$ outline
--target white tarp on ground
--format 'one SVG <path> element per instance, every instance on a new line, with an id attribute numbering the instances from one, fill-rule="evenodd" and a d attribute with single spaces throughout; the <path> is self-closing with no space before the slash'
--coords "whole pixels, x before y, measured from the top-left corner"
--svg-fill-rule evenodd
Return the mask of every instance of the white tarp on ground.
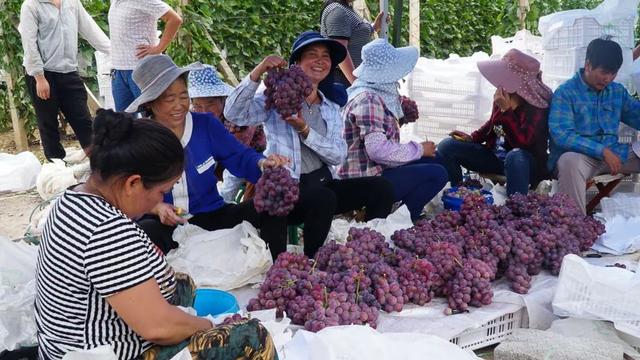
<path id="1" fill-rule="evenodd" d="M 24 191 L 32 188 L 36 185 L 36 180 L 41 168 L 41 164 L 34 154 L 30 152 L 22 152 L 16 155 L 4 153 L 0 153 L 0 192 L 5 192 Z"/>
<path id="2" fill-rule="evenodd" d="M 18 243 L 10 241 L 6 238 L 0 237 L 0 353 L 4 350 L 13 350 L 22 346 L 36 344 L 36 327 L 34 313 L 35 285 L 35 274 L 37 254 L 37 247 L 22 242 Z"/>
<path id="3" fill-rule="evenodd" d="M 383 334 L 367 326 L 359 326 L 353 325 L 326 328 L 317 333 L 313 333 L 302 330 L 298 331 L 292 340 L 283 349 L 283 359 L 309 360 L 374 359 L 372 360 L 421 359 L 473 360 L 478 358 L 473 352 L 464 350 L 451 343 L 436 336 L 412 333 L 387 333 Z"/>

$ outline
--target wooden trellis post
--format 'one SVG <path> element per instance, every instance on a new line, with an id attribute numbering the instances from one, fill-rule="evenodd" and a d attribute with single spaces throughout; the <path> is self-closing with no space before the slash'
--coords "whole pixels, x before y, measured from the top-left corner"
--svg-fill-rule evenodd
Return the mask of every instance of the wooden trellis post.
<path id="1" fill-rule="evenodd" d="M 239 82 L 233 71 L 230 66 L 224 58 L 221 51 L 217 45 L 213 41 L 212 43 L 213 51 L 219 56 L 220 60 L 216 66 L 219 71 L 223 74 L 224 78 L 228 80 L 233 86 L 238 86 Z M 190 0 L 180 0 L 178 8 L 176 12 L 182 17 L 182 7 L 186 7 Z"/>
<path id="2" fill-rule="evenodd" d="M 355 0 L 353 4 L 354 10 L 362 17 L 366 20 L 368 21 L 372 21 L 373 19 L 371 15 L 370 11 L 367 5 L 366 0 Z"/>
<path id="3" fill-rule="evenodd" d="M 420 4 L 419 0 L 410 0 L 409 5 L 409 45 L 416 47 L 420 52 Z"/>
<path id="4" fill-rule="evenodd" d="M 518 15 L 521 30 L 526 28 L 526 15 L 530 8 L 529 4 L 529 0 L 519 0 L 519 4 L 517 13 Z"/>
<path id="5" fill-rule="evenodd" d="M 4 74 L 4 80 L 7 86 L 7 94 L 9 105 L 9 111 L 12 122 L 12 127 L 13 129 L 16 148 L 19 152 L 28 150 L 28 143 L 26 131 L 25 126 L 25 120 L 19 117 L 13 96 L 13 90 L 14 86 L 12 77 L 8 72 L 4 72 L 0 70 L 0 75 Z M 1 33 L 1 27 L 0 30 Z"/>

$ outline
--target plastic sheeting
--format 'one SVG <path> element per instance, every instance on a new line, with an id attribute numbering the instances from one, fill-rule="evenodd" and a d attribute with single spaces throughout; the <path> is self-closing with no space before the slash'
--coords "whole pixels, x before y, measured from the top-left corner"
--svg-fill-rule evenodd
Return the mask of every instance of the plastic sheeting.
<path id="1" fill-rule="evenodd" d="M 359 326 L 351 325 L 326 328 L 317 333 L 313 333 L 303 330 L 298 331 L 294 337 L 283 349 L 284 359 L 309 360 L 372 359 L 378 360 L 419 359 L 473 360 L 478 358 L 473 352 L 462 349 L 455 345 L 435 336 L 422 334 L 408 333 L 389 333 L 383 334 L 367 326 Z"/>
<path id="2" fill-rule="evenodd" d="M 37 255 L 37 247 L 23 243 L 16 243 L 0 236 L 0 350 L 13 350 L 25 346 L 36 344 L 36 328 L 34 312 L 34 305 L 36 289 L 35 284 L 35 274 Z"/>
<path id="3" fill-rule="evenodd" d="M 173 239 L 181 245 L 167 254 L 166 258 L 170 265 L 177 271 L 189 274 L 194 280 L 198 287 L 211 287 L 223 290 L 227 290 L 258 282 L 263 280 L 263 276 L 272 264 L 271 254 L 266 244 L 259 236 L 256 229 L 249 223 L 245 221 L 233 228 L 214 231 L 206 231 L 194 225 L 189 224 L 178 227 L 174 232 Z"/>
<path id="4" fill-rule="evenodd" d="M 35 186 L 37 177 L 41 169 L 41 164 L 32 152 L 23 152 L 15 155 L 3 153 L 0 153 L 0 192 L 9 191 L 9 192 L 29 190 Z"/>

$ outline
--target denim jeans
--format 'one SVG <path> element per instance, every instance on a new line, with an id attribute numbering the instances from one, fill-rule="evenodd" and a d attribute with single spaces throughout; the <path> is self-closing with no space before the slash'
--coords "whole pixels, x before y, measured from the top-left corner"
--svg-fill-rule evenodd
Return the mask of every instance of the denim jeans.
<path id="1" fill-rule="evenodd" d="M 114 70 L 112 77 L 112 92 L 115 106 L 115 110 L 119 112 L 123 111 L 139 96 L 141 92 L 139 88 L 132 79 L 132 74 L 133 70 Z"/>
<path id="2" fill-rule="evenodd" d="M 451 138 L 448 138 L 441 141 L 437 148 L 440 159 L 447 170 L 452 187 L 462 180 L 462 173 L 461 166 L 471 171 L 476 171 L 482 173 L 489 173 L 506 175 L 507 181 L 507 194 L 511 195 L 515 193 L 527 194 L 531 180 L 534 176 L 534 162 L 531 153 L 525 150 L 518 148 L 512 149 L 507 153 L 504 161 L 500 159 L 489 149 L 484 145 L 476 143 L 459 141 Z"/>
<path id="3" fill-rule="evenodd" d="M 382 177 L 388 180 L 393 185 L 395 197 L 395 201 L 400 201 L 407 206 L 411 214 L 411 219 L 414 221 L 419 218 L 425 205 L 441 191 L 447 182 L 447 173 L 445 168 L 440 164 L 440 160 L 436 158 L 423 158 L 398 167 L 385 169 L 382 173 Z"/>

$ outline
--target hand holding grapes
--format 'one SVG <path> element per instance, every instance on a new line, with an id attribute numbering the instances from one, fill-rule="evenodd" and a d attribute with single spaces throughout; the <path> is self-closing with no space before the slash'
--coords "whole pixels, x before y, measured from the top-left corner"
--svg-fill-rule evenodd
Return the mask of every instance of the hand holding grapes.
<path id="1" fill-rule="evenodd" d="M 261 78 L 264 73 L 273 68 L 283 67 L 287 67 L 287 63 L 282 57 L 275 55 L 269 55 L 262 60 L 253 70 L 250 74 L 250 79 L 253 81 L 258 82 Z"/>
<path id="2" fill-rule="evenodd" d="M 270 154 L 268 157 L 259 161 L 258 164 L 261 169 L 274 168 L 287 165 L 290 163 L 290 159 L 284 156 L 277 154 Z"/>
<path id="3" fill-rule="evenodd" d="M 302 111 L 299 111 L 296 115 L 292 115 L 284 119 L 287 123 L 293 127 L 296 131 L 304 137 L 306 138 L 306 135 L 307 137 L 309 131 L 309 127 L 306 122 L 302 114 Z"/>

